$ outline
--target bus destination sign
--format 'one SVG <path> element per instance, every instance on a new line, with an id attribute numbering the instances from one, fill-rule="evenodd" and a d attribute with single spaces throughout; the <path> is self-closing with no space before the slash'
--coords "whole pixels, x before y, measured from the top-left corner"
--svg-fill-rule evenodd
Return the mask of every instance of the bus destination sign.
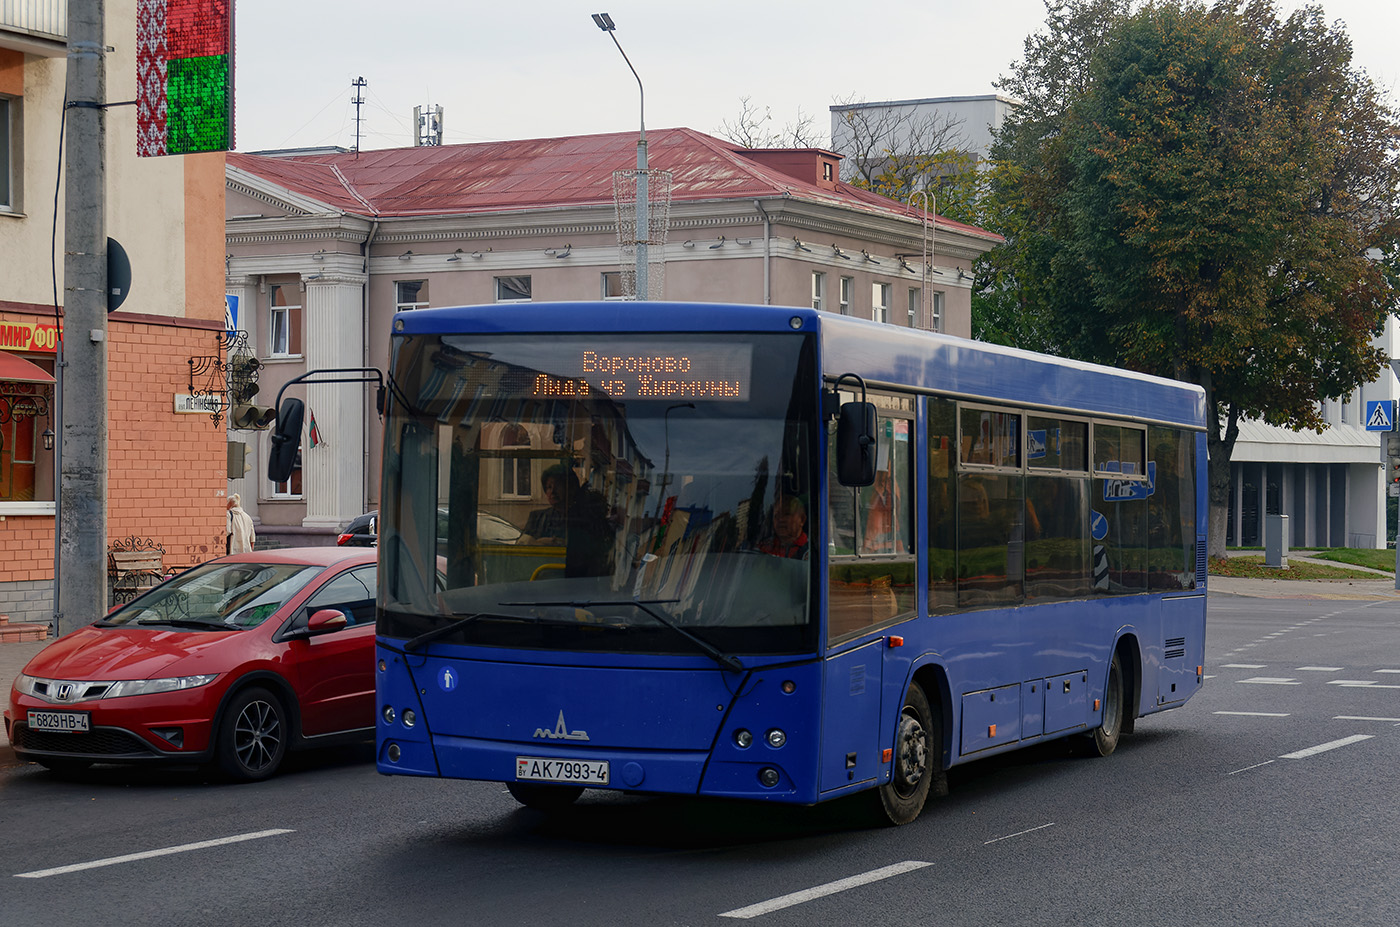
<path id="1" fill-rule="evenodd" d="M 534 378 L 531 393 L 537 397 L 574 397 L 600 391 L 617 400 L 656 400 L 691 399 L 740 402 L 748 400 L 752 373 L 752 345 L 691 343 L 678 350 L 675 343 L 633 343 L 624 351 L 581 349 L 571 355 L 551 373 L 539 373 Z"/>

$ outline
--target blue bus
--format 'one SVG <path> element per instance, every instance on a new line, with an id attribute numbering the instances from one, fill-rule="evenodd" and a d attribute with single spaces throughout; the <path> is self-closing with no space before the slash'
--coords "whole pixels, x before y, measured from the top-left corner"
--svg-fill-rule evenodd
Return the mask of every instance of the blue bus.
<path id="1" fill-rule="evenodd" d="M 812 804 L 864 791 L 878 819 L 912 822 L 930 794 L 945 793 L 948 767 L 1057 738 L 1077 737 L 1088 753 L 1107 756 L 1140 716 L 1179 707 L 1202 685 L 1206 604 L 1205 395 L 1194 385 L 803 308 L 642 302 L 572 302 L 414 310 L 394 316 L 384 447 L 377 652 L 377 768 L 383 774 L 501 781 L 523 805 L 561 809 L 589 788 Z"/>

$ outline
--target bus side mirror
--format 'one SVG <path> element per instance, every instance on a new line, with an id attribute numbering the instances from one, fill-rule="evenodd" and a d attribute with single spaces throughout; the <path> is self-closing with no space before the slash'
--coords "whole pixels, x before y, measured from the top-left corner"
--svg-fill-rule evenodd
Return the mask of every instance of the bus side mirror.
<path id="1" fill-rule="evenodd" d="M 304 403 L 299 398 L 289 397 L 283 400 L 277 410 L 276 423 L 271 439 L 271 448 L 268 467 L 268 479 L 278 484 L 289 479 L 294 468 L 297 453 L 300 448 L 302 427 L 304 414 Z"/>
<path id="2" fill-rule="evenodd" d="M 875 475 L 876 452 L 876 411 L 873 403 L 852 401 L 841 405 L 837 425 L 836 455 L 838 480 L 843 485 L 860 487 L 873 485 Z"/>

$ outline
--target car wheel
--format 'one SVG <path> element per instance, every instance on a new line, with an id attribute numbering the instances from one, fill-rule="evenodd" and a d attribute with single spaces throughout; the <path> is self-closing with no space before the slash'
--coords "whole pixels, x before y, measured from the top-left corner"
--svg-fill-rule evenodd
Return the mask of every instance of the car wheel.
<path id="1" fill-rule="evenodd" d="M 556 812 L 568 808 L 582 795 L 584 788 L 572 786 L 539 785 L 528 783 L 506 782 L 507 789 L 517 802 L 531 809 L 544 812 Z"/>
<path id="2" fill-rule="evenodd" d="M 266 688 L 252 687 L 237 693 L 228 705 L 219 731 L 216 756 L 218 765 L 225 774 L 238 781 L 255 781 L 268 778 L 275 773 L 286 755 L 288 731 L 287 714 L 280 699 Z"/>

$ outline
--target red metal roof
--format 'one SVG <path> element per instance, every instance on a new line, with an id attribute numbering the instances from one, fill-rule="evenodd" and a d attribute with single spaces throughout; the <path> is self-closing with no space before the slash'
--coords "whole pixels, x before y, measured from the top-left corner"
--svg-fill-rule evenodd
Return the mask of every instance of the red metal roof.
<path id="1" fill-rule="evenodd" d="M 375 218 L 473 214 L 613 203 L 612 172 L 636 167 L 636 133 L 620 133 L 559 138 L 272 157 L 230 152 L 227 163 L 348 213 Z M 744 157 L 744 148 L 688 128 L 654 130 L 648 134 L 648 167 L 672 171 L 672 203 L 788 196 L 870 212 L 915 217 L 920 213 L 901 203 L 840 182 L 831 191 Z M 938 217 L 937 226 L 997 242 L 1001 237 L 979 228 Z"/>

